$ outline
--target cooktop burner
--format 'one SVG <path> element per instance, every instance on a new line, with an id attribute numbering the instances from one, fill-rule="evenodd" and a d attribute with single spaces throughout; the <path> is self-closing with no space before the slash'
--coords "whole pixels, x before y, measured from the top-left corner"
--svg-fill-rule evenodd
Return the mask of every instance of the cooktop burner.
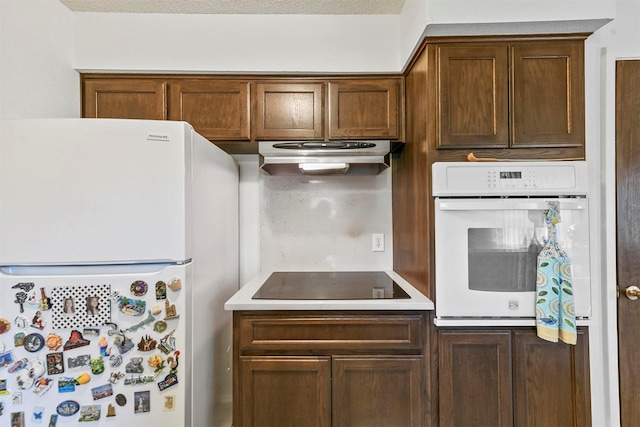
<path id="1" fill-rule="evenodd" d="M 390 299 L 410 299 L 409 295 L 384 272 L 273 272 L 252 298 L 257 299 L 302 300 L 323 300 Z"/>

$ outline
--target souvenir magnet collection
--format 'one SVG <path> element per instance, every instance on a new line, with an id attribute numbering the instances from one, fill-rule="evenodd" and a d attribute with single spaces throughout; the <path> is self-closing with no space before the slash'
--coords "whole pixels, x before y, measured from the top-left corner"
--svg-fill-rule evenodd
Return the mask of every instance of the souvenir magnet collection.
<path id="1" fill-rule="evenodd" d="M 146 301 L 137 297 L 143 297 L 148 293 L 149 285 L 143 280 L 133 281 L 129 287 L 133 298 L 124 296 L 116 291 L 101 295 L 100 300 L 114 302 L 121 313 L 137 317 L 148 313 L 144 319 L 126 328 L 120 329 L 117 324 L 106 321 L 95 328 L 83 327 L 83 320 L 65 320 L 67 328 L 59 326 L 60 322 L 53 321 L 54 331 L 46 327 L 49 320 L 56 319 L 56 310 L 61 310 L 59 288 L 54 289 L 51 298 L 44 287 L 40 287 L 39 298 L 34 283 L 18 283 L 12 287 L 16 290 L 14 303 L 18 305 L 15 310 L 20 312 L 13 323 L 22 330 L 14 335 L 14 347 L 23 347 L 24 351 L 35 353 L 46 347 L 50 352 L 44 357 L 45 363 L 36 358 L 29 361 L 25 358 L 16 361 L 11 351 L 4 351 L 4 345 L 0 341 L 0 368 L 7 367 L 7 372 L 14 374 L 17 390 L 31 390 L 37 396 L 42 396 L 50 390 L 57 378 L 59 393 L 74 393 L 77 387 L 90 382 L 93 377 L 87 372 L 82 372 L 76 378 L 70 377 L 49 378 L 53 375 L 61 375 L 65 373 L 64 351 L 91 345 L 91 341 L 84 336 L 101 337 L 96 343 L 100 355 L 93 359 L 93 353 L 66 358 L 70 369 L 87 369 L 94 375 L 102 375 L 107 357 L 111 368 L 119 367 L 123 360 L 122 355 L 135 348 L 140 352 L 151 352 L 157 349 L 168 356 L 165 360 L 159 352 L 145 359 L 154 375 L 144 375 L 143 357 L 130 357 L 125 372 L 107 372 L 105 384 L 91 388 L 92 399 L 99 400 L 113 395 L 113 386 L 124 380 L 124 385 L 138 385 L 156 382 L 160 392 L 178 384 L 177 370 L 180 353 L 175 350 L 175 329 L 167 333 L 167 321 L 180 317 L 176 307 L 167 296 L 167 289 L 177 293 L 181 288 L 181 279 L 175 277 L 166 282 L 158 280 L 155 284 L 155 295 L 157 300 L 164 300 L 165 320 L 157 320 L 163 309 L 159 304 L 147 310 Z M 100 420 L 100 405 L 83 405 L 72 398 L 58 403 L 55 413 L 51 415 L 50 426 L 55 427 L 58 416 L 68 417 L 79 414 L 79 422 Z M 150 411 L 150 391 L 134 392 L 134 409 L 136 413 Z M 161 339 L 148 334 L 140 336 L 137 346 L 125 334 L 134 333 L 150 325 L 155 333 L 166 333 Z M 32 422 L 39 423 L 44 413 L 44 408 L 31 406 Z M 173 410 L 175 396 L 164 395 L 164 410 Z M 12 326 L 8 320 L 0 317 L 0 333 L 6 333 Z M 55 329 L 72 329 L 66 342 L 60 335 L 55 333 Z M 127 403 L 124 394 L 117 394 L 114 403 L 122 407 Z M 6 380 L 0 379 L 0 395 L 9 393 Z M 109 402 L 106 417 L 116 416 L 116 407 Z M 100 336 L 101 329 L 106 327 L 108 337 L 114 336 L 112 350 L 106 336 Z M 21 392 L 15 392 L 12 396 L 14 405 L 21 404 Z M 78 302 L 78 290 L 69 295 L 61 294 L 65 298 L 73 296 Z M 77 311 L 75 316 L 85 316 L 84 312 Z M 90 322 L 86 322 L 86 326 L 96 326 Z M 27 332 L 34 327 L 38 332 Z M 156 381 L 162 373 L 164 379 Z"/>

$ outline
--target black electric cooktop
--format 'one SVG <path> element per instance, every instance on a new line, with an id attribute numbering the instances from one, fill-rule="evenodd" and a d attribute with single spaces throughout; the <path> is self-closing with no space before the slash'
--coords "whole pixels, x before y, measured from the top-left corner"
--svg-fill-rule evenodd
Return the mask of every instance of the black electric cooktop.
<path id="1" fill-rule="evenodd" d="M 252 298 L 257 299 L 300 300 L 352 300 L 375 299 L 409 299 L 410 297 L 395 281 L 384 272 L 273 272 Z"/>

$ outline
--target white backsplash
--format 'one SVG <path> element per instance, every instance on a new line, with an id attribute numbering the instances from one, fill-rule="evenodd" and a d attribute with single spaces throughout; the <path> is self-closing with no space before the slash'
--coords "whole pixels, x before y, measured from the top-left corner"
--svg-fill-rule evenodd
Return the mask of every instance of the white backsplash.
<path id="1" fill-rule="evenodd" d="M 391 169 L 387 170 L 376 176 L 341 176 L 319 177 L 297 176 L 269 176 L 259 172 L 258 155 L 234 155 L 240 171 L 240 283 L 244 284 L 261 271 L 301 270 L 305 271 L 320 270 L 392 270 L 392 226 Z M 383 233 L 385 238 L 385 252 L 372 252 L 372 233 Z"/>

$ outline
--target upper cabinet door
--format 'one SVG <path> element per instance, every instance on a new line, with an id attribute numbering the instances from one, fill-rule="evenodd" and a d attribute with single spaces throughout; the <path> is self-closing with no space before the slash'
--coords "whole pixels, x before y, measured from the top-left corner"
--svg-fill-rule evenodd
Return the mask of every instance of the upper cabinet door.
<path id="1" fill-rule="evenodd" d="M 255 139 L 323 139 L 323 83 L 256 83 L 256 105 L 254 125 Z"/>
<path id="2" fill-rule="evenodd" d="M 508 86 L 507 61 L 508 49 L 506 44 L 458 43 L 454 45 L 440 45 L 437 49 L 437 94 L 439 107 L 437 111 L 437 147 L 453 149 L 464 148 L 505 148 L 509 147 L 508 132 L 508 99 L 507 92 Z"/>
<path id="3" fill-rule="evenodd" d="M 164 120 L 167 118 L 167 114 L 165 98 L 166 86 L 163 81 L 151 80 L 147 78 L 141 79 L 89 79 L 83 80 L 83 105 L 82 118 L 112 118 Z"/>
<path id="4" fill-rule="evenodd" d="M 169 82 L 169 119 L 189 122 L 199 134 L 210 140 L 250 140 L 250 83 L 246 81 L 220 80 L 179 80 Z"/>
<path id="5" fill-rule="evenodd" d="M 583 40 L 567 40 L 566 41 L 513 43 L 511 47 L 511 76 L 512 98 L 511 107 L 512 125 L 512 147 L 574 147 L 583 145 L 585 138 L 584 97 L 584 77 Z"/>
<path id="6" fill-rule="evenodd" d="M 356 81 L 350 80 L 329 82 L 329 139 L 377 138 L 396 139 L 400 134 L 400 79 L 372 79 Z"/>

